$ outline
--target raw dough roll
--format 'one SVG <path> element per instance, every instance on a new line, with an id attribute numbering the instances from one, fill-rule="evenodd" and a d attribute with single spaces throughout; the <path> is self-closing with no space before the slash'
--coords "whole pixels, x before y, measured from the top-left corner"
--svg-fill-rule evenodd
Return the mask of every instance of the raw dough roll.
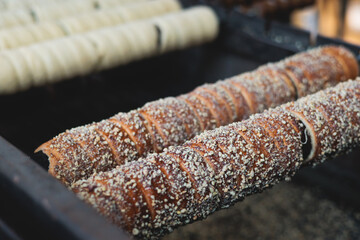
<path id="1" fill-rule="evenodd" d="M 139 19 L 147 18 L 161 15 L 165 14 L 169 12 L 172 12 L 180 10 L 181 8 L 180 2 L 176 0 L 154 0 L 152 1 L 142 2 L 124 6 L 125 7 L 122 7 L 127 9 L 132 20 Z M 142 6 L 144 7 L 139 7 Z M 121 8 L 120 6 L 119 9 Z"/>
<path id="2" fill-rule="evenodd" d="M 112 27 L 106 28 L 77 35 L 77 34 L 66 37 L 38 43 L 22 47 L 25 48 L 36 48 L 39 52 L 35 61 L 43 61 L 46 74 L 38 73 L 33 73 L 22 75 L 20 83 L 17 79 L 12 79 L 15 83 L 10 84 L 8 90 L 5 83 L 10 80 L 1 80 L 3 76 L 0 76 L 0 93 L 7 93 L 19 91 L 41 83 L 53 82 L 71 78 L 83 75 L 117 66 L 141 59 L 156 55 L 164 51 L 159 44 L 160 35 L 152 19 L 143 20 Z M 83 57 L 76 57 L 78 50 L 74 49 L 72 41 L 80 37 L 80 38 L 92 45 L 92 50 L 88 47 L 82 51 L 89 51 L 92 55 L 89 60 L 80 63 L 78 59 Z M 174 22 L 183 19 L 183 16 L 191 17 L 195 20 L 197 15 L 202 11 L 204 7 L 186 10 L 179 13 L 170 13 L 159 18 L 164 18 L 167 22 L 174 15 Z M 174 45 L 164 50 L 168 51 L 188 47 L 199 42 L 195 43 L 192 39 L 190 32 L 185 32 L 181 43 L 177 41 L 178 45 Z M 72 30 L 69 28 L 69 32 L 76 28 L 78 32 L 85 28 L 85 22 L 73 21 Z M 13 55 L 22 59 L 19 48 L 9 50 L 7 54 Z M 201 33 L 195 33 L 201 36 L 201 42 L 205 42 L 211 40 Z M 38 29 L 36 38 L 41 38 L 41 33 L 47 34 L 47 29 L 43 31 Z M 14 84 L 19 84 L 18 88 L 14 90 Z M 0 43 L 6 47 L 6 40 Z M 36 76 L 39 78 L 33 79 L 29 76 Z M 167 2 L 171 0 L 160 0 L 163 2 Z M 30 77 L 25 79 L 26 75 Z M 210 7 L 207 11 L 211 11 Z M 61 44 L 63 42 L 67 44 Z"/>
<path id="3" fill-rule="evenodd" d="M 7 55 L 0 54 L 0 62 L 3 69 L 0 74 L 0 88 L 2 93 L 5 94 L 11 93 L 15 92 L 19 90 L 19 84 L 16 79 L 17 77 L 16 72 L 11 61 L 5 56 Z"/>
<path id="4" fill-rule="evenodd" d="M 9 31 L 5 31 L 5 32 L 0 30 L 0 38 L 2 43 L 0 49 L 1 50 L 15 48 L 24 44 L 25 45 L 29 43 L 31 44 L 32 43 L 36 41 L 34 34 L 29 31 L 25 27 L 25 29 L 21 27 L 17 27 L 13 28 Z"/>
<path id="5" fill-rule="evenodd" d="M 3 5 L 6 9 L 2 11 L 0 9 L 0 28 L 10 27 L 14 26 L 59 19 L 68 16 L 75 16 L 81 13 L 92 13 L 99 9 L 110 9 L 124 5 L 128 5 L 130 6 L 142 2 L 146 4 L 147 0 L 100 0 L 102 1 L 94 0 L 68 0 L 64 1 L 58 0 L 46 1 L 48 0 L 28 1 L 22 1 L 13 0 L 9 1 L 5 1 Z M 1 1 L 0 6 L 1 8 Z"/>
<path id="6" fill-rule="evenodd" d="M 15 71 L 15 76 L 12 80 L 17 83 L 19 90 L 28 88 L 31 84 L 31 81 L 28 80 L 31 79 L 31 70 L 29 65 L 28 65 L 20 51 L 12 52 L 8 51 L 4 51 L 0 54 L 4 57 L 9 60 L 12 66 Z"/>
<path id="7" fill-rule="evenodd" d="M 70 1 L 59 4 L 48 5 L 32 7 L 31 10 L 33 17 L 34 15 L 35 22 L 40 22 L 44 21 L 57 19 L 61 18 L 65 16 L 74 15 L 76 15 L 80 13 L 83 13 L 95 11 L 95 7 L 93 2 L 85 0 L 81 1 L 77 0 L 75 1 Z"/>
<path id="8" fill-rule="evenodd" d="M 136 3 L 149 1 L 147 0 L 96 0 L 94 1 L 98 9 L 104 9 L 116 7 L 120 5 L 131 4 Z"/>
<path id="9" fill-rule="evenodd" d="M 165 52 L 171 50 L 176 50 L 185 48 L 189 46 L 198 44 L 206 39 L 206 41 L 210 41 L 214 39 L 217 35 L 219 26 L 218 22 L 217 17 L 213 11 L 209 8 L 205 7 L 195 7 L 188 11 L 173 14 L 162 17 L 154 18 L 153 22 L 157 28 L 161 37 L 160 40 L 160 49 Z M 199 23 L 199 19 L 207 19 L 207 27 Z"/>
<path id="10" fill-rule="evenodd" d="M 32 15 L 31 15 L 30 11 L 21 9 L 17 10 L 16 10 L 1 12 L 0 15 L 0 28 L 4 28 L 14 26 L 16 25 L 20 25 L 32 23 L 34 22 Z"/>
<path id="11" fill-rule="evenodd" d="M 65 1 L 63 0 L 2 0 L 0 1 L 1 9 L 1 10 L 5 11 L 6 10 L 25 9 L 31 8 L 32 6 L 43 5 L 58 3 L 61 3 Z M 71 0 L 73 1 L 75 0 Z"/>
<path id="12" fill-rule="evenodd" d="M 81 15 L 64 18 L 58 21 L 60 25 L 64 28 L 67 34 L 81 33 L 84 32 L 110 26 L 119 25 L 123 23 L 142 19 L 177 11 L 181 9 L 181 7 L 177 0 L 154 0 L 156 1 L 140 2 L 118 7 L 114 9 L 101 10 L 91 13 L 81 14 Z"/>
<path id="13" fill-rule="evenodd" d="M 41 80 L 42 79 L 47 79 L 46 64 L 39 56 L 39 52 L 37 48 L 21 48 L 20 47 L 19 52 L 31 70 L 31 75 L 28 76 L 28 77 L 34 86 L 40 86 L 44 84 Z"/>
<path id="14" fill-rule="evenodd" d="M 33 24 L 29 24 L 22 26 L 17 26 L 0 30 L 0 36 L 1 42 L 4 42 L 4 45 L 0 46 L 0 50 L 10 49 L 32 44 L 37 42 L 44 41 L 44 40 L 57 38 L 65 36 L 64 31 L 59 27 L 57 23 L 53 22 L 43 22 L 45 23 Z"/>
<path id="15" fill-rule="evenodd" d="M 27 45 L 34 43 L 66 36 L 69 35 L 81 33 L 122 24 L 127 22 L 151 17 L 171 12 L 179 11 L 182 8 L 177 0 L 153 0 L 155 1 L 139 2 L 110 9 L 102 10 L 71 16 L 67 16 L 58 20 L 42 21 L 38 23 L 26 24 L 22 26 L 17 26 L 9 28 L 0 29 L 0 49 L 9 49 Z"/>
<path id="16" fill-rule="evenodd" d="M 84 4 L 84 5 L 89 3 L 93 5 L 95 9 L 100 9 L 111 8 L 122 5 L 127 4 L 132 4 L 138 2 L 144 2 L 149 0 L 70 0 L 72 1 L 66 0 L 0 0 L 0 11 L 8 11 L 21 9 L 26 10 L 39 7 L 47 7 L 47 6 L 51 7 L 56 6 L 60 7 L 64 4 L 68 4 L 70 2 L 76 4 Z"/>
<path id="17" fill-rule="evenodd" d="M 27 6 L 16 8 L 1 12 L 0 17 L 0 28 L 13 27 L 11 26 L 23 25 L 42 21 L 58 19 L 59 18 L 70 15 L 75 15 L 81 12 L 88 12 L 95 11 L 95 5 L 93 2 L 86 0 L 74 0 L 72 1 L 58 2 L 54 2 L 43 4 L 39 4 L 31 5 Z"/>

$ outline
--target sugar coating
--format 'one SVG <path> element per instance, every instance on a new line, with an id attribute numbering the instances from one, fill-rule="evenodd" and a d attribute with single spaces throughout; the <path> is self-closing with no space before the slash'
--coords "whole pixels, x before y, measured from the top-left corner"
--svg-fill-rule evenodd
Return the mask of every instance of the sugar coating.
<path id="1" fill-rule="evenodd" d="M 177 116 L 182 122 L 186 130 L 186 134 L 187 134 L 184 138 L 189 139 L 201 132 L 201 127 L 199 121 L 196 116 L 194 112 L 188 105 L 186 102 L 178 98 L 170 97 L 163 99 L 164 103 L 164 106 L 173 110 Z M 161 101 L 163 100 L 158 100 Z"/>
<path id="2" fill-rule="evenodd" d="M 85 127 L 80 127 L 71 129 L 68 133 L 81 147 L 85 153 L 88 159 L 101 159 L 101 161 L 96 161 L 91 164 L 91 168 L 92 168 L 97 172 L 106 171 L 113 162 L 114 156 L 112 151 L 108 144 L 109 144 L 103 136 L 96 131 L 95 132 L 96 124 Z"/>
<path id="3" fill-rule="evenodd" d="M 135 144 L 139 155 L 142 156 L 147 153 L 153 151 L 153 141 L 146 127 L 147 122 L 141 115 L 138 111 L 133 110 L 127 113 L 119 113 L 109 119 L 111 121 L 119 125 L 124 129 Z"/>
<path id="4" fill-rule="evenodd" d="M 166 147 L 173 145 L 177 145 L 182 143 L 184 138 L 185 140 L 187 136 L 186 133 L 186 128 L 182 120 L 172 108 L 166 107 L 169 105 L 166 100 L 153 101 L 155 102 L 148 103 L 138 111 L 148 122 L 148 127 L 149 131 L 153 136 L 156 148 L 155 151 L 160 152 Z"/>
<path id="5" fill-rule="evenodd" d="M 248 118 L 250 114 L 261 112 L 268 108 L 277 106 L 286 102 L 296 100 L 297 96 L 304 96 L 335 84 L 346 79 L 353 77 L 358 71 L 355 59 L 349 51 L 342 47 L 326 46 L 295 55 L 279 62 L 265 65 L 251 72 L 238 75 L 216 83 L 203 85 L 191 92 L 177 97 L 171 97 L 151 102 L 140 108 L 127 113 L 120 113 L 106 120 L 65 132 L 39 147 L 49 157 L 50 165 L 49 172 L 69 186 L 72 182 L 89 177 L 92 173 L 111 169 L 119 165 L 147 156 L 150 152 L 161 152 L 166 147 L 179 145 L 206 130 L 211 130 L 217 127 Z M 317 112 L 317 117 L 325 119 L 331 117 Z"/>
<path id="6" fill-rule="evenodd" d="M 231 100 L 235 107 L 236 113 L 234 122 L 239 121 L 245 119 L 249 117 L 251 113 L 251 110 L 246 101 L 243 95 L 240 90 L 232 85 L 228 80 L 224 80 L 224 81 L 219 80 L 215 85 L 224 90 L 231 98 Z"/>
<path id="7" fill-rule="evenodd" d="M 218 209 L 227 207 L 249 194 L 274 184 L 284 177 L 289 170 L 290 165 L 283 162 L 303 162 L 298 150 L 296 154 L 289 153 L 288 158 L 284 159 L 286 154 L 280 154 L 278 150 L 272 149 L 273 139 L 253 124 L 253 120 L 248 120 L 243 122 L 205 132 L 182 146 L 171 147 L 160 154 L 151 154 L 146 158 L 123 165 L 109 172 L 101 174 L 102 178 L 114 180 L 104 182 L 97 176 L 92 177 L 86 181 L 77 182 L 73 187 L 83 199 L 91 203 L 88 198 L 95 199 L 97 194 L 101 194 L 100 199 L 105 202 L 102 213 L 107 215 L 112 210 L 114 214 L 123 213 L 125 220 L 119 224 L 138 237 L 150 238 L 154 236 L 160 236 L 180 225 L 204 218 Z M 108 197 L 104 196 L 104 192 L 111 192 L 113 188 L 118 189 L 118 183 L 127 182 L 136 182 L 137 196 L 133 195 L 135 191 L 131 190 L 132 198 L 141 200 L 146 207 L 143 214 L 133 214 L 133 212 L 138 213 L 138 208 L 130 208 L 132 201 L 124 203 L 127 189 L 123 188 L 122 192 L 116 191 L 116 195 L 112 194 Z M 290 145 L 289 150 L 294 144 L 301 148 L 301 140 L 300 133 L 292 137 L 288 136 L 286 140 Z M 205 145 L 202 149 L 222 149 L 221 152 L 214 153 L 209 150 L 205 152 L 207 159 L 195 149 L 194 145 Z M 154 164 L 160 160 L 163 166 L 171 166 L 172 170 L 168 170 L 166 175 L 161 171 L 160 164 Z M 186 194 L 179 194 L 179 182 L 183 182 L 182 188 L 186 190 Z M 183 174 L 185 181 L 177 175 L 170 177 L 175 170 Z M 267 149 L 261 150 L 260 139 L 265 142 Z M 264 135 L 254 137 L 251 133 L 260 132 Z M 100 200 L 96 200 L 96 206 L 102 205 Z M 240 132 L 247 136 L 246 140 L 242 136 Z M 90 185 L 92 189 L 91 196 L 89 194 Z M 125 179 L 125 172 L 130 179 Z M 98 187 L 102 191 L 95 191 Z M 116 198 L 121 198 L 118 202 Z M 121 207 L 122 203 L 126 207 Z M 111 219 L 116 219 L 113 215 Z M 113 201 L 112 205 L 108 202 Z"/>
<path id="8" fill-rule="evenodd" d="M 316 164 L 325 160 L 330 156 L 333 156 L 349 148 L 349 144 L 355 144 L 359 141 L 360 105 L 359 99 L 360 93 L 359 84 L 359 80 L 338 84 L 336 88 L 327 89 L 319 92 L 319 93 L 302 98 L 295 102 L 286 104 L 284 108 L 297 117 L 308 126 L 308 132 L 311 137 L 313 150 L 307 160 Z"/>
<path id="9" fill-rule="evenodd" d="M 230 92 L 225 89 L 218 84 L 205 84 L 201 87 L 199 87 L 199 89 L 203 89 L 216 97 L 217 101 L 226 108 L 227 116 L 229 119 L 228 118 L 228 122 L 234 122 L 237 118 L 237 114 L 235 104 Z"/>
<path id="10" fill-rule="evenodd" d="M 104 120 L 98 123 L 97 123 L 95 128 L 105 136 L 109 144 L 112 144 L 116 157 L 115 158 L 117 164 L 124 164 L 123 160 L 125 157 L 129 159 L 135 159 L 139 157 L 139 155 L 135 144 L 132 140 L 128 133 L 124 130 L 122 126 L 116 122 Z M 93 160 L 95 163 L 97 160 L 97 158 L 91 158 L 86 161 Z"/>
<path id="11" fill-rule="evenodd" d="M 299 54 L 281 61 L 278 65 L 282 68 L 285 68 L 295 84 L 299 96 L 302 97 L 316 92 L 320 90 L 334 85 L 342 81 L 355 78 L 358 74 L 358 67 L 355 58 L 351 52 L 342 47 L 330 46 L 315 48 L 313 51 L 305 52 L 302 56 Z"/>
<path id="12" fill-rule="evenodd" d="M 201 133 L 181 146 L 172 146 L 159 153 L 154 153 L 137 161 L 129 162 L 108 172 L 94 175 L 88 179 L 77 182 L 73 186 L 74 191 L 83 199 L 95 207 L 103 214 L 138 238 L 157 238 L 171 231 L 178 226 L 202 219 L 221 208 L 226 208 L 248 195 L 258 192 L 277 183 L 281 180 L 290 178 L 304 164 L 317 164 L 325 159 L 360 144 L 360 77 L 355 81 L 350 81 L 270 110 L 253 115 L 249 119 Z M 306 129 L 312 136 L 312 143 L 315 150 L 311 159 L 304 160 L 302 136 Z"/>
<path id="13" fill-rule="evenodd" d="M 213 108 L 210 108 L 208 103 L 206 99 L 202 98 L 201 96 L 190 93 L 183 95 L 179 96 L 179 98 L 185 102 L 194 112 L 200 124 L 201 128 L 201 132 L 205 131 L 206 130 L 211 130 L 216 128 L 218 123 L 218 120 L 216 119 L 217 115 L 214 115 Z"/>

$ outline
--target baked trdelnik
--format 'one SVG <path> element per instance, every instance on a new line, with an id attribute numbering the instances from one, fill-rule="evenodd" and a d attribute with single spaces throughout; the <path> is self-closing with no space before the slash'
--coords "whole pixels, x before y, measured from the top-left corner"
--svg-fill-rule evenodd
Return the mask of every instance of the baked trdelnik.
<path id="1" fill-rule="evenodd" d="M 304 164 L 315 164 L 360 144 L 360 77 L 356 80 L 341 83 L 336 86 L 260 114 L 252 115 L 249 119 L 203 133 L 180 146 L 169 147 L 162 153 L 153 153 L 144 158 L 125 164 L 107 172 L 95 174 L 86 180 L 80 180 L 71 187 L 78 196 L 93 206 L 102 214 L 106 216 L 113 222 L 139 238 L 157 238 L 177 227 L 206 217 L 216 210 L 227 207 L 249 195 L 263 190 L 285 178 L 289 178 Z M 303 150 L 305 144 L 311 144 L 311 152 L 307 156 Z"/>
<path id="2" fill-rule="evenodd" d="M 75 181 L 88 178 L 94 173 L 110 170 L 119 165 L 136 160 L 152 152 L 160 152 L 167 147 L 181 144 L 185 141 L 204 131 L 248 118 L 252 114 L 263 111 L 268 108 L 277 106 L 334 85 L 345 80 L 355 78 L 359 72 L 355 57 L 346 48 L 331 46 L 326 46 L 298 54 L 279 62 L 265 65 L 252 72 L 246 73 L 212 84 L 206 84 L 197 88 L 192 92 L 176 97 L 171 97 L 151 102 L 140 108 L 126 113 L 120 113 L 103 121 L 71 129 L 61 134 L 40 146 L 36 151 L 43 151 L 49 158 L 50 163 L 49 172 L 69 187 Z"/>

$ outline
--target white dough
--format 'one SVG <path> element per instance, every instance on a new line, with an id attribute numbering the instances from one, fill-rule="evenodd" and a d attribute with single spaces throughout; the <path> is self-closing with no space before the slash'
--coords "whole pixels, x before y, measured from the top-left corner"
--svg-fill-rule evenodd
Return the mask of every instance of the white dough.
<path id="1" fill-rule="evenodd" d="M 106 11 L 101 11 L 87 15 L 80 15 L 76 17 L 69 17 L 55 21 L 41 23 L 0 31 L 0 49 L 13 47 L 13 49 L 0 52 L 0 60 L 3 64 L 0 76 L 0 93 L 9 93 L 41 85 L 88 74 L 121 65 L 169 51 L 182 49 L 214 39 L 219 29 L 217 17 L 209 7 L 197 7 L 148 19 L 140 20 L 111 27 L 107 26 L 115 21 L 123 22 L 135 18 L 143 18 L 169 10 L 162 3 L 174 7 L 171 11 L 176 11 L 180 5 L 175 0 L 155 0 L 147 3 L 133 4 L 129 7 L 123 7 L 107 11 L 113 14 L 106 15 Z M 17 48 L 15 46 L 28 43 L 30 45 Z M 32 41 L 42 41 L 32 45 Z"/>
<path id="2" fill-rule="evenodd" d="M 2 66 L 2 70 L 0 72 L 0 94 L 10 94 L 15 92 L 19 90 L 18 83 L 16 79 L 16 73 L 14 68 L 12 64 L 8 58 L 1 53 L 0 54 L 0 65 Z"/>
<path id="3" fill-rule="evenodd" d="M 23 90 L 29 88 L 31 85 L 31 70 L 21 53 L 20 51 L 16 50 L 14 51 L 4 51 L 0 53 L 1 55 L 6 57 L 10 62 L 12 66 L 15 71 L 15 77 L 13 80 L 17 82 L 19 90 Z"/>

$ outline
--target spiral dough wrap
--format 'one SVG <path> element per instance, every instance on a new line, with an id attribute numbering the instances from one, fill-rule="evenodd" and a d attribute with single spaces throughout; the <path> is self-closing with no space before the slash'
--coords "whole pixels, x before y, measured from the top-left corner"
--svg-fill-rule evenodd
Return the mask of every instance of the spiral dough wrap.
<path id="1" fill-rule="evenodd" d="M 65 16 L 55 20 L 49 20 L 1 29 L 0 30 L 0 50 L 11 49 L 29 45 L 40 42 L 86 32 L 106 27 L 114 26 L 137 20 L 153 17 L 181 10 L 181 4 L 176 0 L 162 0 L 144 1 L 135 2 L 135 3 L 117 6 L 110 9 L 103 9 L 91 12 L 79 13 L 76 15 Z"/>
<path id="2" fill-rule="evenodd" d="M 43 151 L 49 158 L 50 163 L 49 172 L 68 186 L 74 181 L 87 178 L 95 172 L 107 171 L 118 165 L 135 160 L 146 155 L 151 152 L 160 152 L 167 147 L 181 144 L 185 141 L 204 131 L 245 119 L 250 115 L 281 104 L 294 100 L 299 96 L 304 96 L 338 83 L 347 79 L 355 78 L 358 73 L 357 63 L 353 55 L 347 50 L 341 47 L 328 46 L 295 55 L 277 63 L 265 65 L 252 72 L 243 74 L 212 84 L 206 84 L 197 88 L 192 92 L 176 97 L 172 97 L 151 102 L 140 108 L 127 113 L 120 113 L 109 119 L 96 123 L 71 129 L 44 144 L 36 150 Z"/>
<path id="3" fill-rule="evenodd" d="M 155 238 L 171 231 L 175 227 L 203 218 L 220 208 L 226 208 L 247 195 L 259 192 L 285 178 L 291 177 L 303 164 L 317 164 L 327 157 L 335 155 L 360 144 L 360 77 L 356 80 L 342 83 L 337 86 L 267 111 L 261 114 L 252 115 L 249 119 L 210 131 L 201 134 L 180 146 L 169 147 L 162 153 L 155 153 L 107 172 L 94 175 L 88 179 L 79 181 L 73 185 L 73 189 L 83 199 L 94 206 L 101 213 L 137 237 L 148 238 Z M 303 154 L 304 137 L 306 133 L 311 136 L 312 153 L 308 156 Z"/>
<path id="4" fill-rule="evenodd" d="M 137 4 L 121 9 L 119 14 L 129 21 L 152 16 L 151 18 L 134 21 L 114 26 L 106 27 L 83 33 L 81 32 L 95 28 L 87 18 L 79 17 L 65 19 L 58 21 L 60 25 L 56 25 L 58 30 L 62 29 L 70 35 L 3 51 L 0 51 L 0 63 L 2 67 L 0 74 L 0 94 L 10 94 L 37 86 L 43 85 L 90 74 L 96 71 L 100 71 L 171 51 L 178 50 L 205 43 L 214 40 L 217 36 L 219 29 L 219 24 L 216 13 L 209 7 L 203 6 L 192 7 L 182 11 L 171 12 L 179 7 L 178 2 L 173 0 L 157 0 L 142 4 L 142 7 Z M 50 27 L 55 25 L 51 24 L 41 24 L 37 30 L 30 28 L 35 33 L 42 35 L 47 33 L 42 31 L 42 27 L 54 29 Z M 9 41 L 2 42 L 0 38 L 0 48 L 7 48 Z M 33 34 L 28 31 L 24 31 L 25 37 Z M 79 34 L 71 34 L 75 32 L 80 32 Z M 39 40 L 44 38 L 40 35 Z M 161 15 L 154 17 L 157 13 Z"/>

